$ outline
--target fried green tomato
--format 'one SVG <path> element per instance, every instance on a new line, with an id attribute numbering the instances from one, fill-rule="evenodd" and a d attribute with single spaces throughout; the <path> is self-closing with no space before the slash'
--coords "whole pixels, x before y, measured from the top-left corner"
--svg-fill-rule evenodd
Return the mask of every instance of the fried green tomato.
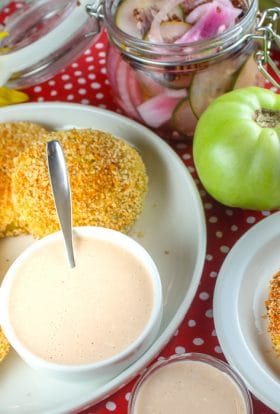
<path id="1" fill-rule="evenodd" d="M 1 326 L 0 328 L 0 362 L 5 358 L 8 353 L 10 349 L 10 345 L 3 332 Z"/>
<path id="2" fill-rule="evenodd" d="M 265 303 L 267 311 L 268 321 L 268 331 L 270 335 L 272 344 L 276 353 L 280 358 L 280 271 L 274 274 L 270 282 L 268 298 Z"/>
<path id="3" fill-rule="evenodd" d="M 11 190 L 11 175 L 13 167 L 14 158 L 30 144 L 39 139 L 44 134 L 48 131 L 41 126 L 30 122 L 8 122 L 6 123 L 0 123 L 0 237 L 17 235 L 25 232 L 25 230 L 20 224 L 16 213 L 13 206 Z"/>
<path id="4" fill-rule="evenodd" d="M 76 130 L 77 129 L 48 133 L 47 141 L 57 140 L 61 143 L 64 153 L 67 165 L 71 188 L 72 200 L 73 226 L 91 225 L 105 227 L 125 232 L 127 232 L 141 213 L 148 184 L 148 179 L 143 161 L 138 151 L 122 140 L 102 131 L 86 129 Z M 54 204 L 47 167 L 45 143 L 38 142 L 30 146 L 16 158 L 12 178 L 13 202 L 22 222 L 29 233 L 35 237 L 39 238 L 58 230 L 59 226 Z"/>

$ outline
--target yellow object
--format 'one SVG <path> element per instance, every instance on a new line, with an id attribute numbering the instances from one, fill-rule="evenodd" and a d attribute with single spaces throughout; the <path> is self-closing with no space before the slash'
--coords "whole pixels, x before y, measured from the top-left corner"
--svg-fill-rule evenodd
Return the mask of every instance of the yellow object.
<path id="1" fill-rule="evenodd" d="M 10 346 L 0 326 L 0 363 L 3 360 L 8 353 L 10 349 Z"/>
<path id="2" fill-rule="evenodd" d="M 0 107 L 3 106 L 19 103 L 25 102 L 29 100 L 29 99 L 28 95 L 22 92 L 4 87 L 0 87 Z M 0 39 L 2 39 L 8 36 L 9 36 L 9 32 L 5 31 L 1 31 L 3 32 L 0 32 Z M 2 47 L 4 48 L 0 48 L 0 53 L 3 53 L 11 49 L 9 48 L 11 47 Z"/>
<path id="3" fill-rule="evenodd" d="M 25 102 L 29 100 L 29 99 L 28 95 L 22 92 L 4 87 L 0 87 L 0 106 L 4 106 L 14 104 Z"/>
<path id="4" fill-rule="evenodd" d="M 267 311 L 268 321 L 268 331 L 270 335 L 273 347 L 279 358 L 280 356 L 280 270 L 275 274 L 274 274 L 270 282 L 268 298 L 265 303 Z"/>
<path id="5" fill-rule="evenodd" d="M 7 37 L 9 34 L 9 32 L 5 31 L 1 32 L 0 33 L 0 39 L 3 38 Z"/>
<path id="6" fill-rule="evenodd" d="M 43 155 L 45 151 L 45 142 L 56 139 L 62 144 L 67 164 L 71 187 L 73 211 L 73 226 L 93 225 L 105 227 L 127 232 L 141 213 L 148 187 L 148 178 L 144 164 L 140 155 L 135 148 L 108 133 L 96 130 L 85 129 L 58 131 L 47 134 L 38 141 L 26 147 L 14 160 L 14 165 L 11 173 L 12 185 L 11 189 L 14 208 L 18 215 L 21 226 L 36 238 L 40 238 L 60 229 L 52 196 L 46 161 Z"/>
<path id="7" fill-rule="evenodd" d="M 9 51 L 10 49 L 11 51 L 11 47 L 9 46 L 5 47 L 0 48 L 0 54 L 3 53 L 5 53 Z M 9 32 L 5 31 L 1 32 L 0 33 L 0 39 L 2 39 L 8 36 L 9 36 Z"/>
<path id="8" fill-rule="evenodd" d="M 10 51 L 11 49 L 11 47 L 4 47 L 0 48 L 0 54 L 5 54 L 5 53 Z"/>
<path id="9" fill-rule="evenodd" d="M 0 123 L 0 237 L 13 236 L 27 232 L 20 225 L 17 214 L 14 209 L 12 200 L 11 177 L 14 159 L 24 150 L 35 141 L 41 139 L 42 136 L 47 133 L 47 130 L 41 126 L 37 124 L 29 122 L 9 122 L 5 123 Z"/>

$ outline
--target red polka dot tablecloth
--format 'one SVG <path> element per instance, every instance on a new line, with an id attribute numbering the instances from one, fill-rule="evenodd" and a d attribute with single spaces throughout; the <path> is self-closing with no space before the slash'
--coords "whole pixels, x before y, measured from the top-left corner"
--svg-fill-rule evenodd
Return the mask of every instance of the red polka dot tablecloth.
<path id="1" fill-rule="evenodd" d="M 268 211 L 259 212 L 228 208 L 216 202 L 206 193 L 198 179 L 193 163 L 191 142 L 178 141 L 169 143 L 185 164 L 198 186 L 203 203 L 207 226 L 207 249 L 204 268 L 198 290 L 191 306 L 179 328 L 165 348 L 161 352 L 159 357 L 166 357 L 187 352 L 202 352 L 224 360 L 224 357 L 216 335 L 213 318 L 212 301 L 216 279 L 220 268 L 228 253 L 237 240 L 253 225 L 272 213 Z M 107 39 L 106 34 L 102 33 L 97 42 L 76 61 L 52 78 L 41 84 L 30 88 L 26 90 L 32 102 L 58 101 L 72 102 L 104 108 L 114 111 L 119 112 L 112 97 L 106 73 L 106 55 Z M 106 414 L 110 413 L 123 414 L 127 413 L 127 405 L 135 379 L 117 392 L 98 404 L 79 412 L 79 414 Z M 254 414 L 273 414 L 272 410 L 253 397 Z M 2 18 L 9 14 L 11 10 L 7 6 L 3 11 Z"/>

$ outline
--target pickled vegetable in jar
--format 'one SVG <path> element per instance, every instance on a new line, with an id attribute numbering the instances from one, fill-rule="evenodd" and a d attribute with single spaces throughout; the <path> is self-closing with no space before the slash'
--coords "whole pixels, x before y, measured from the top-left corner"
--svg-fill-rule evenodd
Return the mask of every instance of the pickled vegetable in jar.
<path id="1" fill-rule="evenodd" d="M 246 4 L 239 0 L 121 0 L 115 10 L 112 26 L 107 28 L 111 41 L 107 57 L 108 75 L 117 103 L 127 115 L 147 125 L 165 138 L 179 138 L 192 137 L 197 121 L 210 102 L 220 95 L 230 90 L 252 85 L 264 86 L 265 80 L 258 69 L 254 56 L 257 46 L 256 42 L 251 41 L 239 42 L 242 34 L 253 30 L 256 21 L 257 3 Z"/>
<path id="2" fill-rule="evenodd" d="M 122 0 L 119 4 L 116 10 L 115 21 L 117 27 L 129 35 L 154 43 L 188 43 L 210 38 L 220 34 L 240 21 L 247 8 L 245 4 L 240 0 L 144 0 Z"/>

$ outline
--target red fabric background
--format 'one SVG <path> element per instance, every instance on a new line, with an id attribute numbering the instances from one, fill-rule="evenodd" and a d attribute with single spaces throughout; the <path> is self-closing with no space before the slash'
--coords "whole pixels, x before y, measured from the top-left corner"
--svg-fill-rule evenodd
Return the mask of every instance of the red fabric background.
<path id="1" fill-rule="evenodd" d="M 202 278 L 195 298 L 180 327 L 168 344 L 159 355 L 166 357 L 176 353 L 189 352 L 200 352 L 209 354 L 219 358 L 224 359 L 218 340 L 215 334 L 214 324 L 212 314 L 212 301 L 216 278 L 220 268 L 228 252 L 241 235 L 254 224 L 272 212 L 260 212 L 228 208 L 214 201 L 204 190 L 197 177 L 192 158 L 192 147 L 191 142 L 180 141 L 169 143 L 182 159 L 194 178 L 200 191 L 204 207 L 208 231 L 207 252 Z M 47 81 L 26 90 L 32 102 L 55 101 L 74 102 L 106 108 L 117 112 L 117 107 L 114 103 L 106 73 L 106 54 L 107 38 L 104 32 L 95 45 L 77 60 L 60 73 Z M 127 401 L 135 380 L 134 380 L 103 402 L 79 412 L 79 414 L 107 414 L 111 412 L 118 414 L 125 414 L 127 410 Z M 253 397 L 254 410 L 255 414 L 273 414 L 272 410 Z M 3 20 L 15 7 L 15 3 L 4 9 L 2 16 Z M 272 88 L 268 83 L 267 87 Z"/>

